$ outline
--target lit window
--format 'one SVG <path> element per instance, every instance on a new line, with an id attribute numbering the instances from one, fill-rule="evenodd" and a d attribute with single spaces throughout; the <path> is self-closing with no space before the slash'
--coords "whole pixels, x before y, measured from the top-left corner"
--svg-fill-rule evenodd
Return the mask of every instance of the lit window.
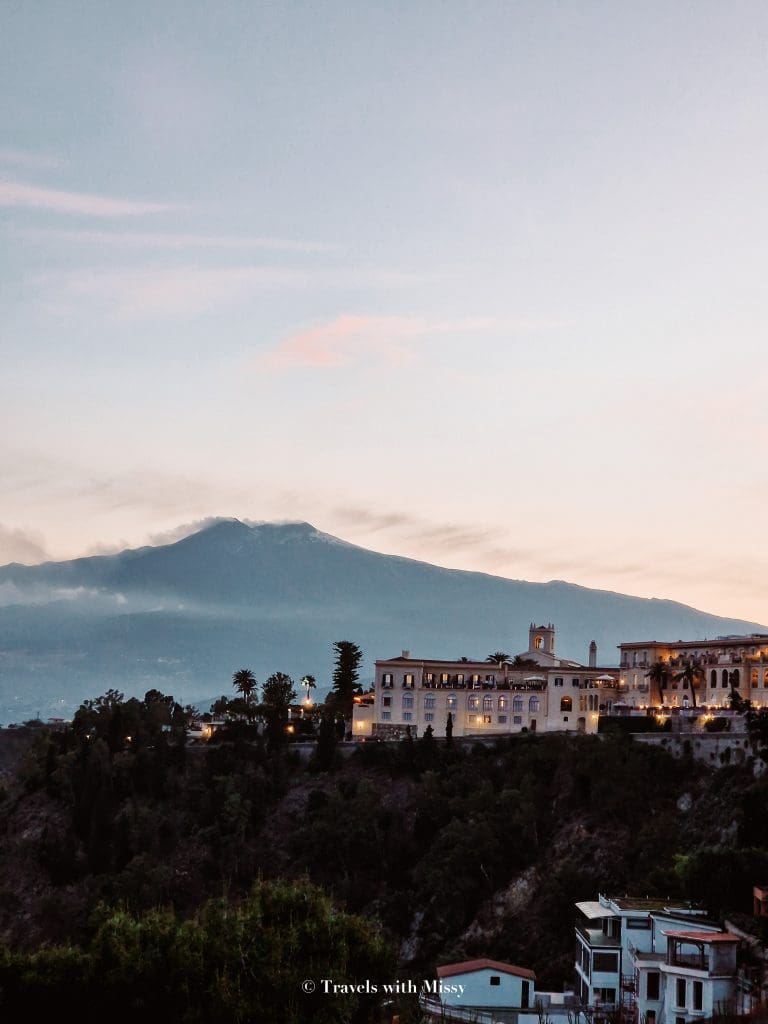
<path id="1" fill-rule="evenodd" d="M 440 676 L 440 682 L 443 686 L 449 682 L 449 674 L 447 673 L 441 673 Z"/>
<path id="2" fill-rule="evenodd" d="M 505 696 L 500 696 L 498 699 L 498 708 L 500 711 L 507 710 L 508 706 L 508 698 Z"/>
<path id="3" fill-rule="evenodd" d="M 382 677 L 382 685 L 385 687 L 391 687 L 393 684 L 393 677 L 392 673 L 384 673 Z"/>
<path id="4" fill-rule="evenodd" d="M 573 707 L 573 702 L 571 697 L 565 696 L 561 698 L 560 707 L 561 712 L 568 712 L 572 711 Z"/>
<path id="5" fill-rule="evenodd" d="M 491 724 L 492 719 L 492 715 L 483 715 L 483 723 L 486 724 Z"/>
<path id="6" fill-rule="evenodd" d="M 456 679 L 457 683 L 463 685 L 465 681 L 465 674 L 463 673 L 458 673 L 456 677 Z"/>
<path id="7" fill-rule="evenodd" d="M 457 696 L 448 696 L 446 700 L 446 704 L 447 710 L 451 711 L 456 710 L 457 706 Z"/>
<path id="8" fill-rule="evenodd" d="M 403 686 L 406 688 L 413 688 L 414 684 L 414 675 L 411 673 L 405 673 L 404 675 Z"/>
<path id="9" fill-rule="evenodd" d="M 472 709 L 475 710 L 479 708 L 479 698 L 476 696 L 470 696 L 467 703 L 468 709 Z"/>

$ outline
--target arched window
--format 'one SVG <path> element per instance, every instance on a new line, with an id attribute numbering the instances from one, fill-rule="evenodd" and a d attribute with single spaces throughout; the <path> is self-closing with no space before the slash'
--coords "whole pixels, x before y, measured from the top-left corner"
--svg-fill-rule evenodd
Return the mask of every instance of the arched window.
<path id="1" fill-rule="evenodd" d="M 537 650 L 541 650 L 543 646 L 543 636 L 539 635 L 534 638 L 534 648 Z"/>
<path id="2" fill-rule="evenodd" d="M 489 696 L 483 696 L 483 710 L 488 711 L 492 710 L 493 702 L 493 698 Z"/>
<path id="3" fill-rule="evenodd" d="M 711 685 L 713 688 L 717 686 L 717 672 L 714 668 L 711 672 Z"/>
<path id="4" fill-rule="evenodd" d="M 738 688 L 740 681 L 740 669 L 735 669 L 731 674 L 731 680 L 734 687 Z"/>
<path id="5" fill-rule="evenodd" d="M 572 698 L 567 696 L 562 696 L 560 704 L 560 708 L 561 712 L 568 712 L 572 711 L 573 705 Z"/>
<path id="6" fill-rule="evenodd" d="M 722 671 L 722 688 L 727 688 L 729 684 L 728 681 L 728 671 L 724 669 Z"/>
<path id="7" fill-rule="evenodd" d="M 751 671 L 751 680 L 750 680 L 752 689 L 758 687 L 758 677 L 759 673 L 757 668 L 752 668 Z"/>
<path id="8" fill-rule="evenodd" d="M 479 696 L 468 696 L 467 706 L 469 710 L 477 710 L 479 707 Z"/>
<path id="9" fill-rule="evenodd" d="M 763 686 L 764 688 L 768 688 L 768 669 L 766 669 L 765 671 L 764 669 L 763 682 Z"/>
<path id="10" fill-rule="evenodd" d="M 514 713 L 521 713 L 523 709 L 523 699 L 517 696 L 513 698 L 512 709 Z"/>
<path id="11" fill-rule="evenodd" d="M 508 696 L 498 696 L 498 710 L 503 711 L 507 710 L 508 706 Z"/>
<path id="12" fill-rule="evenodd" d="M 541 701 L 539 697 L 534 696 L 529 699 L 529 713 L 538 713 L 541 709 Z"/>

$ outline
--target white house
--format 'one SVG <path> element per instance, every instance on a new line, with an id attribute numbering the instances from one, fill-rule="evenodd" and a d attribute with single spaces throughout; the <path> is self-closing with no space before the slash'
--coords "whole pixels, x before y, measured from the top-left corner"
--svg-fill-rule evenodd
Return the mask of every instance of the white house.
<path id="1" fill-rule="evenodd" d="M 507 963 L 484 958 L 444 965 L 437 968 L 435 982 L 425 984 L 421 1001 L 424 1011 L 435 1019 L 515 1022 L 519 1013 L 534 1006 L 535 973 L 531 970 Z"/>
<path id="2" fill-rule="evenodd" d="M 670 906 L 668 901 L 627 897 L 612 899 L 601 894 L 597 900 L 577 903 L 575 972 L 578 998 L 583 1007 L 621 1008 L 628 1018 L 651 1024 L 687 1024 L 711 1015 L 719 1007 L 736 1007 L 736 955 L 739 939 L 705 918 L 701 908 L 689 906 Z"/>

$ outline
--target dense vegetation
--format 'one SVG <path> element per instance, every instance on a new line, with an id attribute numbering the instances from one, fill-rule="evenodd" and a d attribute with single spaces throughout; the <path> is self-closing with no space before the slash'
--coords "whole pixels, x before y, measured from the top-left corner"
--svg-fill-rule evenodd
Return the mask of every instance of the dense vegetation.
<path id="1" fill-rule="evenodd" d="M 485 954 L 534 967 L 541 987 L 560 987 L 571 978 L 573 902 L 607 892 L 703 899 L 714 916 L 737 914 L 748 920 L 752 883 L 768 880 L 768 782 L 753 774 L 754 761 L 713 770 L 622 737 L 519 736 L 491 746 L 438 743 L 431 735 L 391 745 L 363 744 L 349 759 L 341 759 L 333 726 L 325 722 L 313 760 L 302 764 L 289 745 L 260 737 L 246 715 L 201 748 L 185 746 L 183 711 L 154 690 L 141 702 L 110 693 L 82 707 L 69 730 L 38 732 L 0 806 L 0 932 L 8 945 L 0 960 L 0 1006 L 15 1007 L 35 993 L 43 1009 L 63 984 L 91 999 L 97 977 L 107 999 L 138 1009 L 126 992 L 188 1008 L 178 1020 L 218 1019 L 203 1007 L 227 1007 L 224 1019 L 252 1020 L 257 992 L 284 1001 L 295 991 L 303 961 L 346 981 L 388 972 L 390 976 L 424 978 L 442 960 Z M 289 1003 L 288 1021 L 326 1019 L 300 1001 Z M 376 1019 L 369 1003 L 352 1001 L 344 1010 L 361 1020 Z M 251 943 L 239 959 L 231 952 L 234 933 Z M 353 1019 L 326 1000 L 327 1019 Z M 156 977 L 158 959 L 173 965 L 169 973 Z M 766 745 L 757 727 L 754 732 L 757 753 Z M 295 908 L 270 916 L 265 906 Z M 294 909 L 308 915 L 304 932 Z M 319 948 L 310 937 L 327 934 Z"/>

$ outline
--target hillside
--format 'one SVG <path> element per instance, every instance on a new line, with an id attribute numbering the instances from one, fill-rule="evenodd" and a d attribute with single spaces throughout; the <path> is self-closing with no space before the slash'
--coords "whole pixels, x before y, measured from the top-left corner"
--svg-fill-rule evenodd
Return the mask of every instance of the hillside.
<path id="1" fill-rule="evenodd" d="M 602 663 L 614 663 L 617 644 L 624 639 L 702 637 L 764 629 L 755 623 L 717 617 L 671 601 L 643 599 L 557 581 L 539 584 L 438 567 L 425 563 L 369 551 L 324 534 L 306 523 L 248 525 L 237 520 L 221 520 L 176 543 L 35 566 L 10 565 L 0 569 L 0 723 L 69 713 L 84 697 L 113 686 L 138 696 L 154 686 L 186 702 L 209 698 L 228 689 L 233 670 L 246 664 L 262 679 L 277 668 L 296 677 L 309 672 L 317 677 L 321 696 L 330 677 L 333 640 L 353 638 L 366 654 L 362 679 L 370 679 L 375 658 L 392 656 L 404 648 L 424 657 L 480 656 L 499 648 L 515 653 L 525 648 L 529 620 L 554 620 L 558 629 L 558 651 L 565 657 L 586 661 L 588 641 L 596 639 Z"/>

